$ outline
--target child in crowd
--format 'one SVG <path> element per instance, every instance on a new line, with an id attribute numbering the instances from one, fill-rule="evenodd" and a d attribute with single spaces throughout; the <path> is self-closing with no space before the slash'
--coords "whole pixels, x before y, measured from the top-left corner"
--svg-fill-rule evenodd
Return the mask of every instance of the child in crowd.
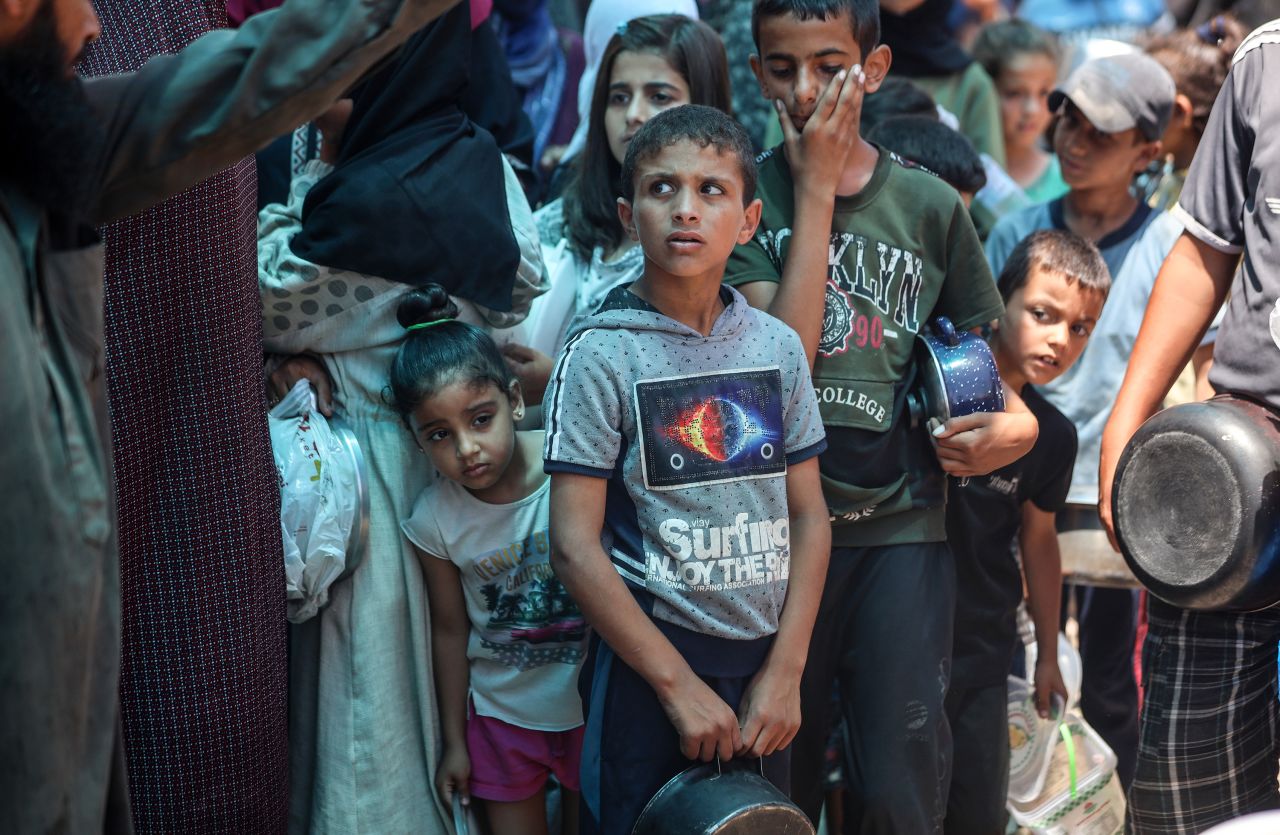
<path id="1" fill-rule="evenodd" d="M 788 746 L 801 721 L 799 685 L 821 592 L 830 534 L 815 458 L 826 446 L 802 345 L 789 327 L 750 308 L 738 293 L 720 283 L 734 245 L 751 239 L 759 217 L 752 146 L 743 128 L 718 109 L 686 105 L 657 115 L 633 136 L 624 158 L 619 216 L 628 235 L 645 251 L 645 271 L 633 284 L 612 290 L 599 310 L 572 328 L 546 397 L 545 468 L 551 473 L 553 565 L 595 630 L 584 695 L 587 725 L 583 756 L 584 830 L 628 834 L 647 801 L 666 781 L 698 759 L 763 758 L 762 769 L 785 791 Z"/>
<path id="2" fill-rule="evenodd" d="M 515 423 L 525 411 L 519 385 L 511 376 L 493 340 L 482 329 L 456 319 L 459 311 L 440 286 L 430 285 L 405 295 L 396 312 L 407 333 L 390 371 L 392 401 L 441 477 L 418 497 L 400 528 L 417 549 L 427 586 L 432 626 L 431 646 L 444 749 L 434 782 L 447 806 L 457 793 L 465 806 L 473 795 L 484 801 L 490 826 L 496 835 L 535 835 L 546 832 L 545 784 L 552 773 L 571 796 L 576 791 L 583 728 L 581 706 L 574 686 L 586 644 L 586 623 L 550 567 L 549 482 L 540 465 L 541 432 L 516 432 Z M 564 803 L 568 833 L 576 833 L 576 801 Z"/>
<path id="3" fill-rule="evenodd" d="M 1171 209 L 1176 204 L 1186 173 L 1205 130 L 1212 106 L 1231 67 L 1232 57 L 1246 33 L 1242 25 L 1229 15 L 1218 15 L 1197 28 L 1179 30 L 1158 36 L 1148 43 L 1146 51 L 1169 72 L 1177 89 L 1172 117 L 1162 139 L 1165 156 L 1160 176 L 1150 178 L 1146 193 L 1152 206 L 1161 210 Z"/>
<path id="4" fill-rule="evenodd" d="M 922 165 L 959 190 L 980 238 L 985 238 L 1002 211 L 1027 205 L 1025 196 L 1001 166 L 989 156 L 977 152 L 970 141 L 945 119 L 929 95 L 911 81 L 889 77 L 885 79 L 876 95 L 864 100 L 860 118 L 861 131 L 869 140 Z M 876 132 L 880 123 L 891 119 L 896 122 L 890 135 Z M 917 136 L 911 134 L 912 127 L 918 127 L 923 135 Z M 898 117 L 909 117 L 910 121 L 898 122 Z M 925 128 L 926 120 L 937 124 Z"/>
<path id="5" fill-rule="evenodd" d="M 792 795 L 814 820 L 818 820 L 832 681 L 839 674 L 841 706 L 851 744 L 846 765 L 852 806 L 845 811 L 847 831 L 928 832 L 942 825 L 951 743 L 942 703 L 950 667 L 955 585 L 954 564 L 945 544 L 945 478 L 939 463 L 957 475 L 977 475 L 1009 463 L 1029 450 L 1036 434 L 1034 419 L 1012 392 L 1010 414 L 969 416 L 948 424 L 934 449 L 926 432 L 912 429 L 905 397 L 918 380 L 913 351 L 916 334 L 935 316 L 948 316 L 959 329 L 975 328 L 997 318 L 1003 309 L 971 221 L 958 194 L 941 180 L 860 139 L 858 116 L 863 93 L 874 93 L 889 70 L 890 52 L 878 44 L 879 12 L 876 0 L 757 0 L 752 19 L 758 53 L 750 58 L 763 93 L 776 106 L 786 141 L 759 159 L 763 219 L 755 237 L 735 250 L 725 277 L 748 298 L 797 329 L 810 362 L 831 450 L 819 460 L 835 545 L 801 694 L 805 722 L 793 751 Z M 904 611 L 911 613 L 911 628 L 902 628 Z"/>
<path id="6" fill-rule="evenodd" d="M 1107 268 L 1095 246 L 1070 232 L 1043 229 L 1027 237 L 1015 247 L 996 282 L 1007 309 L 994 325 L 990 341 L 1002 380 L 1019 394 L 1039 422 L 1039 435 L 1030 454 L 982 478 L 951 480 L 947 514 L 948 542 L 957 562 L 957 594 L 952 678 L 945 702 L 955 751 L 944 831 L 958 835 L 1004 832 L 1010 753 L 1007 731 L 1007 677 L 1018 640 L 1015 612 L 1023 598 L 1023 571 L 1038 649 L 1033 679 L 1040 716 L 1049 717 L 1052 693 L 1067 697 L 1057 660 L 1061 581 L 1061 567 L 1054 515 L 1065 504 L 1075 458 L 1076 432 L 1070 421 L 1035 391 L 1070 368 L 1083 350 L 1100 315 L 1111 283 Z M 1021 573 L 1013 549 L 1016 541 L 1022 558 Z"/>
<path id="7" fill-rule="evenodd" d="M 1112 290 L 1091 342 L 1077 364 L 1043 389 L 1046 398 L 1075 424 L 1079 442 L 1067 507 L 1058 516 L 1059 531 L 1087 531 L 1105 548 L 1097 512 L 1099 444 L 1159 267 L 1182 228 L 1168 213 L 1154 211 L 1131 191 L 1133 178 L 1161 155 L 1161 138 L 1170 120 L 1175 92 L 1171 77 L 1154 59 L 1139 53 L 1092 60 L 1080 66 L 1050 97 L 1050 106 L 1057 115 L 1052 132 L 1053 146 L 1070 190 L 1064 197 L 1008 215 L 997 224 L 987 242 L 987 254 L 993 271 L 1000 271 L 1017 242 L 1039 229 L 1066 229 L 1096 243 L 1112 276 Z M 1084 667 L 1081 706 L 1086 719 L 1117 753 L 1119 774 L 1126 787 L 1132 778 L 1137 741 L 1137 695 L 1132 659 L 1136 630 L 1136 591 L 1108 588 L 1081 588 L 1078 595 L 1081 651 Z"/>
<path id="8" fill-rule="evenodd" d="M 1218 15 L 1193 29 L 1182 29 L 1155 37 L 1147 45 L 1147 52 L 1169 72 L 1175 83 L 1176 91 L 1173 115 L 1162 139 L 1165 158 L 1153 164 L 1139 181 L 1141 192 L 1153 208 L 1163 211 L 1170 210 L 1176 205 L 1186 174 L 1204 131 L 1212 106 L 1230 69 L 1233 55 L 1246 33 L 1244 27 L 1231 15 Z M 1207 399 L 1214 394 L 1206 376 L 1212 363 L 1218 320 L 1213 324 L 1192 356 L 1192 360 L 1166 398 L 1166 405 Z"/>
<path id="9" fill-rule="evenodd" d="M 1005 165 L 1005 156 L 996 91 L 991 77 L 980 63 L 974 60 L 958 42 L 947 17 L 954 4 L 953 0 L 898 0 L 881 4 L 882 41 L 892 52 L 895 73 L 909 78 L 932 96 L 937 103 L 957 118 L 959 129 L 973 144 L 980 153 L 988 155 L 999 165 Z"/>
<path id="10" fill-rule="evenodd" d="M 1013 19 L 991 24 L 981 30 L 973 46 L 973 56 L 994 80 L 999 101 L 1002 132 L 1005 150 L 1005 169 L 1022 190 L 1029 204 L 1041 203 L 1061 196 L 1067 191 L 1056 156 L 1046 150 L 1043 144 L 1044 136 L 1052 118 L 1048 105 L 1048 97 L 1056 85 L 1061 57 L 1057 43 L 1052 35 L 1025 21 Z"/>
<path id="11" fill-rule="evenodd" d="M 882 82 L 876 96 L 863 99 L 860 116 L 860 130 L 867 134 L 882 121 L 898 116 L 921 116 L 938 120 L 940 115 L 936 104 L 931 96 L 911 81 L 904 78 L 886 77 Z"/>
<path id="12" fill-rule="evenodd" d="M 1275 87 L 1280 74 L 1280 19 L 1245 37 L 1211 114 L 1174 213 L 1186 226 L 1161 270 L 1121 389 L 1103 437 L 1100 476 L 1103 518 L 1110 527 L 1109 501 L 1116 464 L 1130 436 L 1154 411 L 1230 292 L 1209 378 L 1217 391 L 1235 393 L 1280 410 L 1280 345 L 1277 340 L 1276 300 L 1280 293 L 1280 104 Z M 1276 648 L 1280 633 L 1280 612 L 1273 608 L 1247 613 L 1185 610 L 1148 597 L 1148 635 L 1143 658 L 1144 701 L 1137 771 L 1129 796 L 1129 830 L 1140 835 L 1205 831 L 1243 814 L 1280 807 L 1276 778 Z M 1207 512 L 1213 503 L 1225 497 L 1206 497 Z"/>
<path id="13" fill-rule="evenodd" d="M 987 179 L 982 160 L 970 141 L 957 131 L 928 116 L 895 116 L 882 122 L 867 132 L 867 138 L 879 146 L 923 167 L 940 178 L 958 192 L 966 208 L 970 206 L 976 193 L 986 184 Z"/>
<path id="14" fill-rule="evenodd" d="M 621 165 L 628 143 L 642 124 L 658 112 L 686 103 L 707 105 L 731 112 L 727 62 L 720 38 L 704 23 L 679 15 L 656 15 L 631 20 L 612 36 L 602 58 L 592 99 L 585 149 L 573 162 L 573 173 L 562 197 L 544 206 L 536 214 L 552 288 L 534 307 L 528 325 L 532 349 L 552 356 L 560 350 L 570 321 L 594 311 L 614 287 L 632 282 L 640 277 L 644 263 L 642 252 L 624 233 L 616 207 Z"/>

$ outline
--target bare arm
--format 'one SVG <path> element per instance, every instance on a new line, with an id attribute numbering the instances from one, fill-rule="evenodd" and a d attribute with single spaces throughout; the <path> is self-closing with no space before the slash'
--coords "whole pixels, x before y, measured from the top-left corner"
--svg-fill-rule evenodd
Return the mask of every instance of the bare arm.
<path id="1" fill-rule="evenodd" d="M 799 687 L 825 582 L 831 540 L 828 510 L 822 491 L 817 457 L 787 468 L 787 498 L 790 515 L 790 571 L 787 593 L 776 636 L 764 664 L 749 686 L 741 707 L 743 752 L 754 757 L 767 756 L 790 744 L 801 724 Z"/>
<path id="2" fill-rule="evenodd" d="M 1239 256 L 1218 251 L 1185 231 L 1173 246 L 1157 277 L 1120 391 L 1102 436 L 1099 470 L 1099 513 L 1114 547 L 1115 542 L 1110 503 L 1115 467 L 1126 443 L 1141 424 L 1159 409 L 1162 401 L 1180 372 L 1187 364 L 1228 292 Z"/>
<path id="3" fill-rule="evenodd" d="M 595 477 L 555 472 L 551 477 L 551 561 L 556 574 L 592 626 L 616 655 L 649 683 L 680 736 L 682 753 L 690 759 L 712 760 L 716 756 L 728 761 L 742 745 L 736 713 L 694 673 L 682 656 L 640 608 L 600 545 L 607 481 Z"/>
<path id="4" fill-rule="evenodd" d="M 416 549 L 422 567 L 428 593 L 432 630 L 432 658 L 442 734 L 445 746 L 444 756 L 436 774 L 436 787 L 447 806 L 455 791 L 461 792 L 465 802 L 469 802 L 468 780 L 470 765 L 466 742 L 466 723 L 469 686 L 469 664 L 467 650 L 470 628 L 459 572 L 454 564 Z"/>
<path id="5" fill-rule="evenodd" d="M 1057 661 L 1057 653 L 1061 598 L 1061 560 L 1054 514 L 1043 510 L 1028 501 L 1023 504 L 1019 540 L 1027 588 L 1027 603 L 1034 625 L 1038 651 L 1033 680 L 1038 711 L 1042 717 L 1049 717 L 1051 694 L 1057 692 L 1066 701 L 1067 693 Z"/>
<path id="6" fill-rule="evenodd" d="M 866 78 L 858 67 L 834 77 L 819 99 L 815 112 L 799 134 L 779 104 L 776 109 L 784 134 L 787 159 L 794 176 L 795 212 L 787 256 L 779 282 L 751 282 L 738 288 L 751 305 L 764 310 L 790 325 L 800 336 L 811 369 L 816 358 L 824 311 L 832 221 L 836 189 L 851 151 L 858 140 L 857 123 Z"/>

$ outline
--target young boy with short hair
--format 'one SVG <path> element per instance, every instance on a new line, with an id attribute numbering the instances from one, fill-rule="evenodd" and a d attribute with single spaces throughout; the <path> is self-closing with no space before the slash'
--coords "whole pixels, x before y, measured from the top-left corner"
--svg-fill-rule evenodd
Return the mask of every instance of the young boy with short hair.
<path id="1" fill-rule="evenodd" d="M 997 318 L 1003 309 L 966 208 L 951 186 L 859 137 L 861 97 L 878 89 L 892 62 L 888 48 L 879 45 L 879 12 L 876 0 L 757 0 L 752 19 L 758 54 L 750 58 L 764 95 L 775 103 L 786 141 L 760 158 L 761 225 L 753 239 L 735 249 L 726 276 L 749 300 L 797 329 L 813 369 L 830 448 L 820 459 L 825 499 L 833 520 L 833 552 L 802 690 L 805 722 L 793 750 L 792 796 L 816 822 L 822 802 L 822 769 L 833 680 L 839 675 L 840 709 L 849 730 L 846 768 L 852 805 L 845 810 L 846 831 L 930 832 L 941 828 L 949 779 L 950 737 L 942 702 L 950 671 L 955 588 L 954 564 L 946 545 L 944 471 L 973 476 L 1009 463 L 1031 448 L 1035 435 L 1034 419 L 1013 395 L 1011 414 L 969 416 L 949 423 L 934 447 L 925 431 L 912 428 L 906 397 L 918 378 L 913 352 L 916 335 L 933 317 L 948 316 L 958 329 L 974 328 Z"/>
<path id="2" fill-rule="evenodd" d="M 788 745 L 800 725 L 799 687 L 826 568 L 830 536 L 816 460 L 826 443 L 802 345 L 790 327 L 749 307 L 737 291 L 720 286 L 726 261 L 735 245 L 752 237 L 759 217 L 751 143 L 738 123 L 716 109 L 688 105 L 655 116 L 631 139 L 623 165 L 619 211 L 624 228 L 645 250 L 645 274 L 632 285 L 613 290 L 599 310 L 572 329 L 546 395 L 545 469 L 551 474 L 552 565 L 596 632 L 583 680 L 586 717 L 582 778 L 584 831 L 626 835 L 654 792 L 693 761 L 762 756 L 765 773 L 786 789 Z"/>
<path id="3" fill-rule="evenodd" d="M 1170 214 L 1152 209 L 1130 189 L 1135 176 L 1161 155 L 1161 139 L 1173 111 L 1175 91 L 1173 79 L 1153 58 L 1137 53 L 1093 60 L 1081 65 L 1050 96 L 1050 107 L 1057 115 L 1050 136 L 1069 190 L 1064 197 L 1007 215 L 995 226 L 985 246 L 993 272 L 1000 272 L 1010 251 L 1023 237 L 1039 229 L 1066 229 L 1094 242 L 1111 272 L 1113 287 L 1091 343 L 1074 366 L 1043 389 L 1044 396 L 1076 425 L 1078 449 L 1066 507 L 1058 515 L 1059 532 L 1071 531 L 1076 541 L 1088 537 L 1105 549 L 1105 536 L 1097 513 L 1099 451 L 1102 431 L 1116 397 L 1159 268 L 1181 231 L 1181 224 Z M 1082 714 L 1117 754 L 1121 783 L 1127 787 L 1133 775 L 1138 737 L 1138 697 L 1132 659 L 1137 626 L 1137 595 L 1129 589 L 1080 586 L 1076 590 L 1084 677 L 1081 699 Z"/>
<path id="4" fill-rule="evenodd" d="M 974 197 L 987 183 L 987 176 L 982 159 L 972 144 L 964 135 L 931 117 L 906 115 L 888 118 L 866 133 L 868 140 L 935 174 L 958 192 L 966 208 L 971 208 Z"/>
<path id="5" fill-rule="evenodd" d="M 1006 311 L 993 326 L 990 342 L 1001 378 L 1020 395 L 1039 423 L 1039 436 L 1025 457 L 984 477 L 951 480 L 947 511 L 948 541 L 957 563 L 957 595 L 952 677 L 945 703 L 955 749 L 945 831 L 959 835 L 1004 832 L 1010 754 L 1007 730 L 1007 678 L 1017 643 L 1016 611 L 1023 598 L 1023 571 L 1038 650 L 1033 680 L 1039 714 L 1049 716 L 1051 693 L 1067 696 L 1057 661 L 1061 581 L 1061 566 L 1054 516 L 1065 503 L 1075 457 L 1076 433 L 1072 423 L 1035 390 L 1065 372 L 1080 355 L 1100 317 L 1110 285 L 1109 273 L 1095 246 L 1070 232 L 1042 229 L 1016 245 L 997 281 Z M 1013 550 L 1016 541 L 1023 561 L 1021 572 Z"/>

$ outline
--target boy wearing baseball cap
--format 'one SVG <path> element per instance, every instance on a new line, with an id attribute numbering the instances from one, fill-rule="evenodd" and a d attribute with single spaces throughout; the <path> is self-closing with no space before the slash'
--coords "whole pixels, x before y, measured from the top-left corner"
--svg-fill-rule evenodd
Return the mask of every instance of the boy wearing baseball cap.
<path id="1" fill-rule="evenodd" d="M 1097 512 L 1100 437 L 1118 392 L 1158 269 L 1183 228 L 1170 214 L 1151 209 L 1130 190 L 1133 178 L 1162 153 L 1160 140 L 1174 109 L 1175 85 L 1168 73 L 1153 59 L 1140 52 L 1092 60 L 1081 65 L 1050 95 L 1049 104 L 1057 118 L 1049 133 L 1069 191 L 1064 197 L 1010 214 L 996 224 L 985 246 L 993 274 L 999 274 L 1016 243 L 1040 228 L 1071 231 L 1095 243 L 1112 275 L 1112 287 L 1106 306 L 1078 363 L 1041 390 L 1047 399 L 1073 422 L 1078 436 L 1078 450 L 1066 507 L 1057 516 L 1058 532 L 1075 531 L 1074 541 L 1097 539 L 1098 547 L 1108 547 Z M 1083 587 L 1077 590 L 1084 677 L 1081 704 L 1086 719 L 1118 754 L 1120 778 L 1127 788 L 1134 769 L 1138 728 L 1138 702 L 1132 660 L 1136 629 L 1136 591 Z"/>

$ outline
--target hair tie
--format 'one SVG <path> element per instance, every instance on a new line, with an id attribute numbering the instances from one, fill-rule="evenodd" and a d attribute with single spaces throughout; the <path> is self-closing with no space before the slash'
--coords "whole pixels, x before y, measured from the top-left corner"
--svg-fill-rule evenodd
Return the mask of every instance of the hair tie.
<path id="1" fill-rule="evenodd" d="M 413 324 L 405 328 L 406 332 L 415 331 L 447 323 L 455 320 L 451 318 L 444 318 L 431 321 Z"/>

